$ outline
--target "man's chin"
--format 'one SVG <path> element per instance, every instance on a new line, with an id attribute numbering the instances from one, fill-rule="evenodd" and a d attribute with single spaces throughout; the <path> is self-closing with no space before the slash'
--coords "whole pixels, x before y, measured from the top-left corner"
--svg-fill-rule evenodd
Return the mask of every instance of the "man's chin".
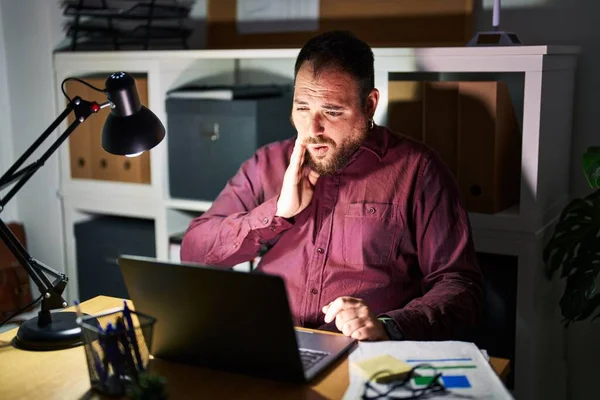
<path id="1" fill-rule="evenodd" d="M 331 162 L 328 161 L 326 157 L 324 159 L 320 160 L 315 160 L 315 159 L 311 157 L 308 162 L 309 166 L 312 170 L 316 172 L 320 175 L 327 175 L 331 174 L 335 172 L 332 167 Z"/>

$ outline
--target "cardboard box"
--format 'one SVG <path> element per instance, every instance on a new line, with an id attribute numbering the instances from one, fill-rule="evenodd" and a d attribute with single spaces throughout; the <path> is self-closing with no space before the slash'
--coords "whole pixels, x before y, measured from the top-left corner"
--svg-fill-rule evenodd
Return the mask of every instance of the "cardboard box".
<path id="1" fill-rule="evenodd" d="M 458 88 L 459 97 L 458 108 L 459 133 L 458 138 L 458 179 L 468 212 L 497 213 L 519 202 L 521 178 L 521 147 L 522 137 L 506 83 L 493 81 L 491 82 L 460 82 Z"/>
<path id="2" fill-rule="evenodd" d="M 458 108 L 458 82 L 427 82 L 423 84 L 424 112 L 423 142 L 435 150 L 454 175 L 457 176 L 457 164 Z"/>
<path id="3" fill-rule="evenodd" d="M 457 179 L 467 211 L 493 214 L 506 209 L 519 202 L 521 175 L 521 141 L 522 137 L 508 89 L 506 83 L 493 81 L 474 82 L 430 81 L 390 81 L 388 87 L 388 127 L 394 131 L 423 142 L 437 153 Z"/>
<path id="4" fill-rule="evenodd" d="M 320 0 L 318 31 L 255 33 L 240 34 L 237 27 L 237 0 L 209 0 L 207 6 L 207 34 L 206 47 L 210 49 L 265 48 L 301 48 L 308 39 L 319 33 L 334 30 L 350 30 L 373 47 L 415 47 L 464 46 L 473 36 L 473 0 Z"/>
<path id="5" fill-rule="evenodd" d="M 423 82 L 417 81 L 389 81 L 388 88 L 387 124 L 388 128 L 403 135 L 411 137 L 419 141 L 423 141 Z"/>

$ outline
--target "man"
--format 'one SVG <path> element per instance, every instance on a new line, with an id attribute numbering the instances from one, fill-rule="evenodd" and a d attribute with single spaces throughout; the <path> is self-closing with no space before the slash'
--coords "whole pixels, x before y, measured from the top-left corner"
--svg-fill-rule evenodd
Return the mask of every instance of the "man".
<path id="1" fill-rule="evenodd" d="M 313 38 L 301 50 L 296 61 L 294 97 L 291 120 L 298 133 L 298 137 L 264 146 L 243 164 L 206 213 L 191 222 L 182 244 L 181 260 L 229 267 L 254 258 L 263 246 L 270 247 L 258 266 L 259 271 L 280 275 L 285 281 L 295 324 L 307 327 L 337 330 L 358 340 L 412 339 L 419 340 L 450 339 L 477 320 L 481 303 L 481 273 L 477 264 L 468 219 L 452 176 L 434 152 L 424 145 L 374 124 L 373 117 L 380 94 L 374 87 L 373 53 L 368 45 L 347 32 L 329 32 Z"/>

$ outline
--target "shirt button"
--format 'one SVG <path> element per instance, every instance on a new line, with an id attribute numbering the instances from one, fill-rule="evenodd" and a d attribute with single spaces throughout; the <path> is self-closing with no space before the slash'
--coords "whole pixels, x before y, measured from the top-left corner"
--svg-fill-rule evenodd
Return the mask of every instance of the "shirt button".
<path id="1" fill-rule="evenodd" d="M 374 207 L 370 207 L 368 211 L 369 211 L 369 213 L 373 214 L 377 211 L 376 210 Z"/>
<path id="2" fill-rule="evenodd" d="M 324 213 L 327 215 L 331 212 L 331 209 L 327 207 L 327 208 L 324 209 Z"/>
<path id="3" fill-rule="evenodd" d="M 275 231 L 276 229 L 276 227 L 275 226 L 271 226 L 269 229 L 272 231 Z"/>
<path id="4" fill-rule="evenodd" d="M 268 224 L 269 223 L 269 219 L 268 218 L 264 218 L 263 220 L 263 224 Z"/>
<path id="5" fill-rule="evenodd" d="M 239 243 L 238 242 L 234 242 L 233 245 L 233 247 L 238 247 Z"/>
<path id="6" fill-rule="evenodd" d="M 317 251 L 319 254 L 323 254 L 324 250 L 323 248 L 318 248 Z"/>
<path id="7" fill-rule="evenodd" d="M 319 291 L 315 288 L 312 288 L 311 290 L 311 294 L 316 295 L 318 292 Z"/>

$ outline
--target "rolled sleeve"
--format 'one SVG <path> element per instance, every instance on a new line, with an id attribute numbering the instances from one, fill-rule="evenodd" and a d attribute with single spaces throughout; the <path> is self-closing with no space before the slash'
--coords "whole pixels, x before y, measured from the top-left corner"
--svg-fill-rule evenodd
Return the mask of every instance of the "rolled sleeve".
<path id="1" fill-rule="evenodd" d="M 275 215 L 277 208 L 277 204 L 278 196 L 275 196 L 261 204 L 249 213 L 248 220 L 251 231 L 254 231 L 262 240 L 267 241 L 271 240 L 281 233 L 293 226 L 293 223 L 289 220 Z"/>

